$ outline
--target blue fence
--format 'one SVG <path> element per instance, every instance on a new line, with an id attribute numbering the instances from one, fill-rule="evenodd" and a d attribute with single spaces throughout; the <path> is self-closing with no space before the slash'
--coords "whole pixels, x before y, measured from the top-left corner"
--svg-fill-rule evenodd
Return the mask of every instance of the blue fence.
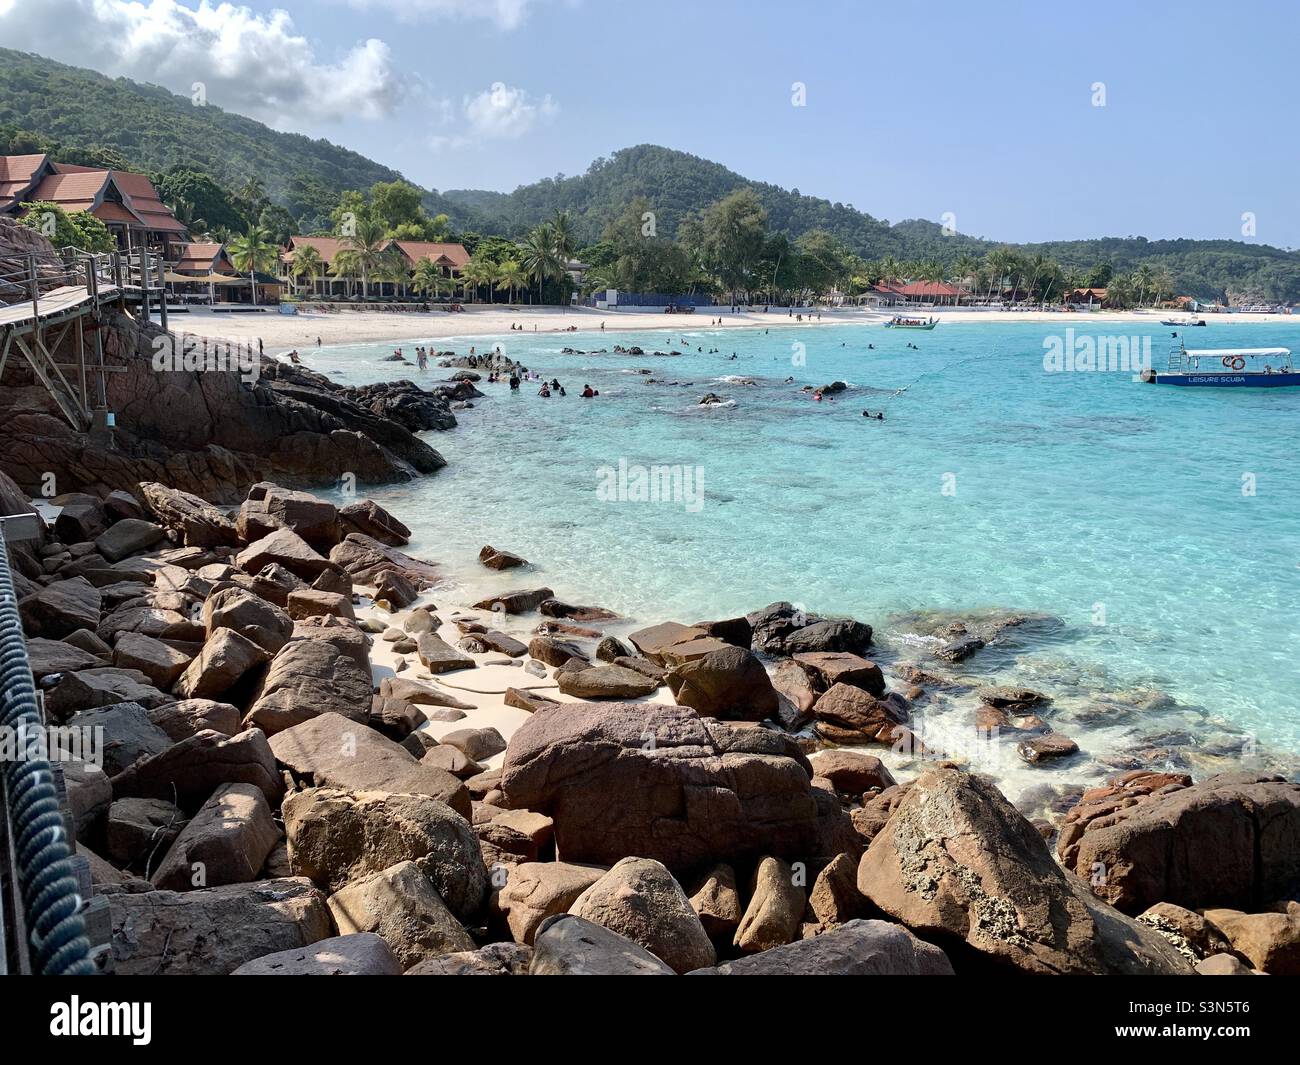
<path id="1" fill-rule="evenodd" d="M 678 295 L 655 293 L 630 293 L 619 290 L 617 294 L 617 307 L 638 307 L 661 308 L 669 306 L 681 306 L 704 307 L 712 305 L 712 297 L 702 294 Z M 587 300 L 588 305 L 595 306 L 596 300 L 605 298 L 605 293 L 598 293 Z"/>

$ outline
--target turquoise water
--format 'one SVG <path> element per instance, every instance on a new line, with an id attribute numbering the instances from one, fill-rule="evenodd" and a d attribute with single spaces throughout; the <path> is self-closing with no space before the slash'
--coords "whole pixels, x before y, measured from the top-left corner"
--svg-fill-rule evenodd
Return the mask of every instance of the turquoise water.
<path id="1" fill-rule="evenodd" d="M 1175 700 L 1170 719 L 1202 735 L 1246 732 L 1268 748 L 1300 752 L 1300 606 L 1300 489 L 1294 468 L 1300 447 L 1300 389 L 1185 389 L 1137 384 L 1127 372 L 1045 373 L 1043 338 L 1065 331 L 1057 323 L 943 324 L 930 333 L 857 325 L 634 333 L 521 335 L 436 342 L 461 354 L 500 341 L 508 355 L 565 384 L 568 398 L 539 399 L 535 384 L 512 396 L 504 385 L 478 385 L 486 394 L 451 433 L 427 434 L 451 465 L 418 484 L 371 491 L 417 531 L 416 547 L 466 581 L 501 581 L 470 565 L 482 543 L 508 548 L 540 563 L 538 576 L 565 598 L 594 602 L 644 620 L 726 617 L 780 599 L 870 622 L 897 654 L 922 657 L 915 614 L 1003 609 L 1049 613 L 1063 620 L 1063 629 L 999 663 L 1003 677 L 1058 691 L 1078 731 L 1095 729 L 1098 749 L 1117 751 L 1148 743 L 1157 722 L 1134 714 L 1108 723 L 1086 708 L 1118 692 L 1159 691 Z M 620 462 L 702 469 L 703 505 L 601 501 L 599 469 Z M 323 349 L 312 366 L 350 384 L 419 374 L 377 361 L 392 344 Z M 1300 346 L 1300 323 L 1293 326 L 1219 325 L 1188 332 L 1191 346 Z M 1153 365 L 1164 368 L 1170 329 L 1129 324 L 1076 331 L 1151 336 Z M 836 400 L 816 403 L 798 386 L 845 380 L 852 389 Z M 641 345 L 646 355 L 560 354 L 561 347 L 611 347 Z M 726 406 L 699 407 L 708 390 L 725 397 Z M 577 398 L 584 381 L 601 391 L 594 401 Z M 863 407 L 886 412 L 884 423 L 862 418 Z"/>

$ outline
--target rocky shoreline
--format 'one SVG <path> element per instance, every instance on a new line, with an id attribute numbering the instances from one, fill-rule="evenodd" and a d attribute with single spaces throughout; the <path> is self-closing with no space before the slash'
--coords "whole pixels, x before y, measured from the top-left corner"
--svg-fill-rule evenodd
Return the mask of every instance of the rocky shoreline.
<path id="1" fill-rule="evenodd" d="M 811 616 L 780 602 L 741 618 L 652 624 L 622 639 L 604 634 L 610 612 L 560 601 L 544 586 L 497 594 L 466 609 L 436 607 L 439 567 L 403 552 L 409 534 L 398 518 L 365 499 L 342 506 L 270 482 L 255 483 L 236 511 L 152 480 L 126 490 L 68 494 L 43 541 L 10 553 L 34 676 L 62 740 L 93 734 L 93 757 L 60 752 L 79 843 L 112 928 L 100 961 L 118 973 L 699 974 L 1195 973 L 1300 973 L 1300 786 L 1273 775 L 1129 771 L 1082 793 L 1054 824 L 1026 819 L 989 780 L 924 750 L 909 731 L 910 711 L 940 679 L 916 669 L 882 671 L 867 623 Z M 1039 692 L 1010 688 L 983 693 L 991 726 L 1013 729 L 1046 709 Z M 911 747 L 915 771 L 901 783 L 874 753 Z M 524 559 L 489 546 L 480 561 L 492 569 L 523 570 Z M 30 509 L 20 488 L 5 477 L 0 502 L 7 514 Z M 1023 741 L 1053 747 L 1051 729 L 1031 728 Z M 945 648 L 994 635 L 951 632 Z"/>

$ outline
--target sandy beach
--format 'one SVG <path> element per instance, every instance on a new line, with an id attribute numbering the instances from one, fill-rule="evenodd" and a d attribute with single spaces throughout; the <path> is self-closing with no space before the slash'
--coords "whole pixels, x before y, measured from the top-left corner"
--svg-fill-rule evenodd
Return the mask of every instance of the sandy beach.
<path id="1" fill-rule="evenodd" d="M 262 313 L 229 313 L 197 308 L 171 316 L 170 328 L 196 335 L 241 340 L 259 338 L 269 353 L 324 345 L 447 339 L 509 333 L 512 325 L 520 325 L 527 333 L 599 332 L 603 323 L 607 331 L 667 330 L 680 332 L 710 328 L 709 321 L 721 318 L 721 329 L 859 324 L 881 326 L 897 313 L 920 317 L 934 316 L 946 323 L 972 323 L 1047 322 L 1067 324 L 1157 324 L 1172 313 L 1151 310 L 1082 312 L 1008 311 L 972 309 L 894 310 L 845 309 L 817 310 L 794 310 L 805 315 L 801 323 L 783 308 L 730 312 L 726 307 L 703 308 L 692 315 L 668 315 L 659 310 L 600 310 L 584 307 L 570 308 L 493 305 L 466 305 L 463 312 L 400 313 L 346 310 L 329 314 L 313 313 L 283 314 L 271 306 Z M 1262 313 L 1204 315 L 1207 326 L 1268 323 L 1286 324 L 1292 316 Z"/>

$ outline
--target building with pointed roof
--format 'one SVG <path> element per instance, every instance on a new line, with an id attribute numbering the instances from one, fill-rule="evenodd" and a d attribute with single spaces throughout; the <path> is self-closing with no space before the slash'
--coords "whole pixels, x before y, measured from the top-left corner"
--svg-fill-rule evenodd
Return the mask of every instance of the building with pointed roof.
<path id="1" fill-rule="evenodd" d="M 33 202 L 52 202 L 69 212 L 87 212 L 100 219 L 114 236 L 120 248 L 127 250 L 142 246 L 169 251 L 171 245 L 188 240 L 188 230 L 163 203 L 149 178 L 141 174 L 54 162 L 47 154 L 0 157 L 0 215 L 18 216 L 24 213 L 24 205 Z"/>

